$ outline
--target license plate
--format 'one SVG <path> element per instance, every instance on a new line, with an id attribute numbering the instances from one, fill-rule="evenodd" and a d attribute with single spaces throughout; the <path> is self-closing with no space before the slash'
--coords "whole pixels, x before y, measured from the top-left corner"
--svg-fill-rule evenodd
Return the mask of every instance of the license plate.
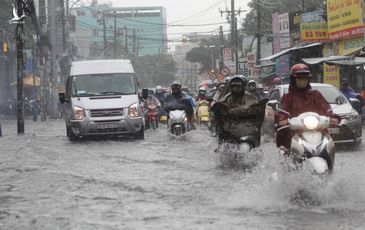
<path id="1" fill-rule="evenodd" d="M 329 134 L 339 134 L 339 128 L 328 128 Z"/>
<path id="2" fill-rule="evenodd" d="M 96 126 L 98 129 L 104 129 L 117 128 L 118 126 L 118 124 L 116 123 L 97 123 Z"/>
<path id="3" fill-rule="evenodd" d="M 163 115 L 160 117 L 160 121 L 167 121 L 167 116 Z"/>

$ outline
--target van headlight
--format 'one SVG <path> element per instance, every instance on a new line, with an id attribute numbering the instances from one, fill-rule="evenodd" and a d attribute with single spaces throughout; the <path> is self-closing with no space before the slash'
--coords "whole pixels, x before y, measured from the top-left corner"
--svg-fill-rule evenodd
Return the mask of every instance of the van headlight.
<path id="1" fill-rule="evenodd" d="M 132 118 L 135 118 L 140 117 L 140 110 L 138 104 L 139 103 L 134 103 L 136 104 L 133 104 L 129 107 L 128 112 L 128 116 Z"/>
<path id="2" fill-rule="evenodd" d="M 313 116 L 308 116 L 303 119 L 303 122 L 306 128 L 310 130 L 316 129 L 318 127 L 319 121 L 317 117 Z"/>
<path id="3" fill-rule="evenodd" d="M 83 108 L 76 106 L 73 107 L 74 112 L 74 116 L 75 120 L 83 120 L 85 117 L 85 110 Z"/>

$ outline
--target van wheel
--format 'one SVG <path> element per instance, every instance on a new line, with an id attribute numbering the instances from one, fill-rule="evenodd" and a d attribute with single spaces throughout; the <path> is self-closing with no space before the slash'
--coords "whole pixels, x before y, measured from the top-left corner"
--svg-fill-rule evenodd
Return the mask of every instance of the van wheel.
<path id="1" fill-rule="evenodd" d="M 78 140 L 79 138 L 79 137 L 75 135 L 73 131 L 72 131 L 70 127 L 66 127 L 67 136 L 69 140 L 73 142 Z"/>
<path id="2" fill-rule="evenodd" d="M 144 129 L 142 126 L 142 128 L 135 136 L 136 139 L 140 140 L 144 140 Z"/>

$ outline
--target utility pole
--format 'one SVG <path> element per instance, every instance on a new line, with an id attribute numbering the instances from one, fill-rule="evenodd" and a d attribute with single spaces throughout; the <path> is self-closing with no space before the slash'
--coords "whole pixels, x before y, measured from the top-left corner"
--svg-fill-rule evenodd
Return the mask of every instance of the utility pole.
<path id="1" fill-rule="evenodd" d="M 116 18 L 116 11 L 114 11 L 114 59 L 116 59 L 116 40 L 117 40 L 116 38 L 117 34 L 117 30 L 116 25 L 117 27 Z"/>
<path id="2" fill-rule="evenodd" d="M 105 51 L 107 47 L 106 30 L 106 25 L 105 14 L 103 11 L 102 15 L 103 19 L 103 35 L 104 47 Z"/>
<path id="3" fill-rule="evenodd" d="M 124 27 L 125 37 L 125 50 L 128 55 L 128 29 L 125 25 Z"/>
<path id="4" fill-rule="evenodd" d="M 237 18 L 236 18 L 241 12 L 241 10 L 240 9 L 236 11 L 235 9 L 234 0 L 231 0 L 231 10 L 220 11 L 221 15 L 224 13 L 227 13 L 227 20 L 231 25 L 231 38 L 232 56 L 232 60 L 234 61 L 235 65 L 236 74 L 238 74 L 238 39 L 237 34 L 238 36 L 237 29 Z"/>
<path id="5" fill-rule="evenodd" d="M 137 43 L 136 30 L 137 29 L 133 28 L 133 36 L 132 34 L 133 38 L 133 54 L 136 55 L 137 53 L 137 48 L 136 50 L 137 46 Z"/>
<path id="6" fill-rule="evenodd" d="M 261 4 L 260 0 L 256 0 L 258 1 L 257 4 L 256 10 L 257 18 L 257 35 L 256 33 L 257 39 L 257 47 L 256 60 L 256 64 L 259 65 L 259 61 L 261 58 L 261 9 L 260 4 Z"/>
<path id="7" fill-rule="evenodd" d="M 223 28 L 221 25 L 219 28 L 220 32 L 219 34 L 220 42 L 219 53 L 220 51 L 219 60 L 220 60 L 219 63 L 219 72 L 221 71 L 224 66 L 223 55 L 224 41 Z"/>
<path id="8" fill-rule="evenodd" d="M 22 42 L 23 26 L 24 22 L 23 20 L 19 20 L 16 26 L 15 34 L 16 39 L 17 57 L 17 133 L 20 134 L 24 134 L 24 123 L 23 102 L 23 71 L 24 67 L 23 58 L 23 40 Z M 21 0 L 17 0 L 16 5 L 17 15 L 23 15 L 24 10 L 23 7 L 23 3 Z"/>
<path id="9" fill-rule="evenodd" d="M 55 111 L 56 113 L 56 92 L 57 72 L 57 68 L 56 63 L 57 59 L 56 54 L 57 56 L 57 36 L 56 23 L 56 19 L 55 0 L 48 0 L 49 12 L 50 33 L 51 47 L 51 66 L 50 87 L 50 106 L 52 118 L 56 116 Z"/>

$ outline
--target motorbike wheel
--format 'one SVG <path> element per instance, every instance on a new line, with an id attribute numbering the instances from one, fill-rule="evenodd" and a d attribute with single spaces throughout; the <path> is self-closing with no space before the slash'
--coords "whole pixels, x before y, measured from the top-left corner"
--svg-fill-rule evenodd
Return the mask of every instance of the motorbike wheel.
<path id="1" fill-rule="evenodd" d="M 150 121 L 150 125 L 153 130 L 156 130 L 158 127 L 156 119 L 155 121 Z"/>

